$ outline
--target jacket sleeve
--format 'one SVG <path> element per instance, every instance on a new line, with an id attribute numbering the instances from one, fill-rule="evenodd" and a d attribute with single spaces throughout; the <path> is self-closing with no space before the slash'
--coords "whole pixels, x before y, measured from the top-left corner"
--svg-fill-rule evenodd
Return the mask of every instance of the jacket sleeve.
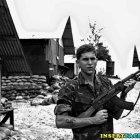
<path id="1" fill-rule="evenodd" d="M 68 112 L 70 114 L 72 111 L 72 103 L 74 99 L 74 85 L 71 83 L 66 84 L 60 91 L 59 91 L 57 104 L 55 108 L 54 113 L 56 115 L 60 115 L 66 112 Z"/>

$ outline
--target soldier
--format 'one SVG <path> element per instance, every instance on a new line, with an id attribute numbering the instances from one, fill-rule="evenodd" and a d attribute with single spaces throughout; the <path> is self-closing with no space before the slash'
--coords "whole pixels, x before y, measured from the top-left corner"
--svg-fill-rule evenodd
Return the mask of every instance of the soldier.
<path id="1" fill-rule="evenodd" d="M 121 109 L 115 105 L 111 101 L 105 106 L 99 110 L 92 114 L 92 116 L 83 118 L 82 118 L 77 117 L 83 112 L 87 110 L 90 106 L 91 101 L 93 100 L 100 95 L 104 93 L 105 90 L 109 90 L 110 89 L 112 85 L 111 81 L 103 76 L 96 74 L 96 67 L 97 61 L 96 52 L 94 47 L 88 44 L 86 44 L 79 47 L 76 54 L 76 58 L 77 58 L 76 62 L 81 70 L 77 78 L 75 78 L 69 82 L 60 90 L 56 107 L 54 111 L 56 116 L 56 126 L 59 128 L 67 128 L 72 129 L 73 135 L 73 140 L 100 140 L 100 134 L 108 133 L 111 134 L 113 133 L 113 117 L 115 118 L 117 115 L 117 118 L 121 116 L 123 109 Z M 110 137 L 109 140 L 111 140 Z"/>

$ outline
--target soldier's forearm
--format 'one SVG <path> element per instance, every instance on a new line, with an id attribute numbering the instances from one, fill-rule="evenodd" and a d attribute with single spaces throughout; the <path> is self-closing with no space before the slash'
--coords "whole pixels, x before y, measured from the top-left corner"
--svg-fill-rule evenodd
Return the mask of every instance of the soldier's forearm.
<path id="1" fill-rule="evenodd" d="M 56 126 L 59 128 L 69 128 L 67 129 L 79 128 L 91 125 L 95 123 L 96 125 L 96 119 L 95 121 L 94 117 L 83 118 L 79 118 L 73 117 L 66 115 L 68 116 L 64 115 L 57 115 L 56 118 Z"/>

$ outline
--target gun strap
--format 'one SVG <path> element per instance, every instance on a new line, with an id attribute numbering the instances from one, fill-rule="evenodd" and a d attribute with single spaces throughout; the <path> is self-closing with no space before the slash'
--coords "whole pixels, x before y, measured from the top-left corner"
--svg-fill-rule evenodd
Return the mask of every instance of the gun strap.
<path id="1" fill-rule="evenodd" d="M 133 110 L 130 110 L 127 114 L 121 117 L 120 119 L 127 117 L 131 112 Z M 140 97 L 140 91 L 139 94 L 135 103 L 134 102 L 134 107 L 136 105 Z"/>
<path id="2" fill-rule="evenodd" d="M 134 108 L 134 104 L 132 102 L 128 102 L 116 96 L 115 95 L 112 99 L 111 97 L 111 101 L 117 105 L 119 107 L 123 109 L 129 110 L 133 110 Z"/>

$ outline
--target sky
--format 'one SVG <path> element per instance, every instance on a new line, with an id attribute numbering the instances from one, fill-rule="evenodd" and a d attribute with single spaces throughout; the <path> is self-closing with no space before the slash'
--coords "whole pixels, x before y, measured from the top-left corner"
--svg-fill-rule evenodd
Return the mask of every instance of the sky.
<path id="1" fill-rule="evenodd" d="M 63 33 L 66 22 L 69 16 L 71 17 L 72 30 L 75 48 L 82 44 L 80 40 L 88 36 L 90 30 L 89 27 L 89 18 L 91 22 L 96 22 L 98 28 L 103 28 L 101 33 L 112 57 L 113 61 L 115 61 L 115 75 L 119 75 L 122 78 L 138 70 L 137 66 L 132 68 L 133 53 L 134 49 L 134 45 L 136 45 L 137 50 L 140 60 L 140 7 L 139 9 L 140 1 L 138 0 L 7 0 L 8 5 L 17 30 L 18 34 L 20 38 L 61 38 Z"/>

